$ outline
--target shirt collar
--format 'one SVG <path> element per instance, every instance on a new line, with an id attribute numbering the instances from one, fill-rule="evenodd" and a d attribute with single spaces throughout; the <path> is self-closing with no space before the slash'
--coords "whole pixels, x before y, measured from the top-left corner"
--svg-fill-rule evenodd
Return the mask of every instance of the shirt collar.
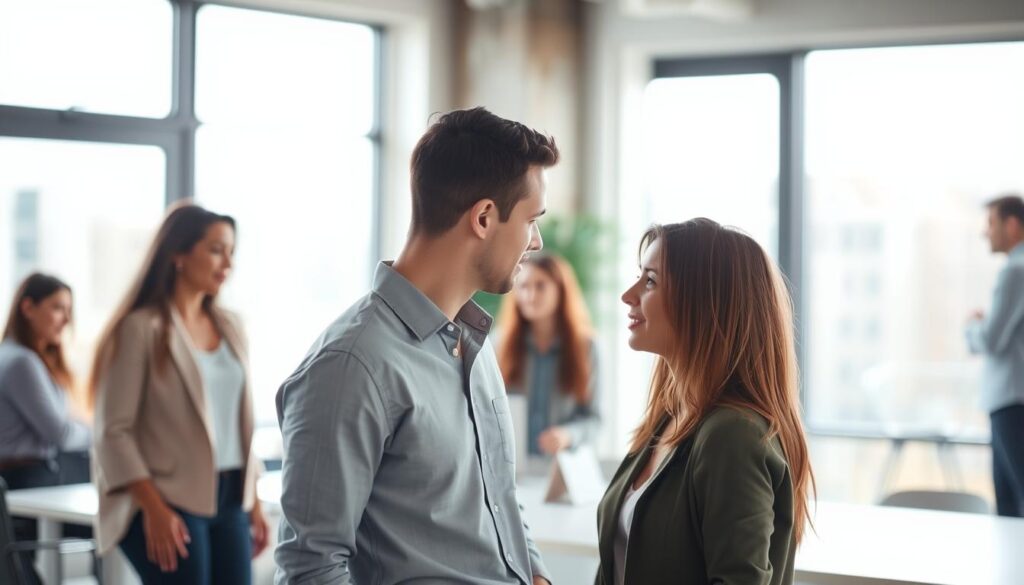
<path id="1" fill-rule="evenodd" d="M 1009 251 L 1008 256 L 1012 258 L 1017 258 L 1024 257 L 1024 242 L 1019 243 Z"/>
<path id="2" fill-rule="evenodd" d="M 373 292 L 381 298 L 421 342 L 449 324 L 449 320 L 437 306 L 408 280 L 392 268 L 392 262 L 386 261 L 378 264 L 373 280 Z M 460 310 L 456 317 L 457 320 L 485 335 L 489 332 L 494 319 L 474 302 L 470 299 Z"/>

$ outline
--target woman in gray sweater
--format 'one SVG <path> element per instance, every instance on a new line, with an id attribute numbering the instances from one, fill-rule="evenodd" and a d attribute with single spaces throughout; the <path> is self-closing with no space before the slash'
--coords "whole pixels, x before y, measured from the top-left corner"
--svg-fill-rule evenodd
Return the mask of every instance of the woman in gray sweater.
<path id="1" fill-rule="evenodd" d="M 60 451 L 86 451 L 90 444 L 90 429 L 83 423 L 72 419 L 69 413 L 68 392 L 73 380 L 62 347 L 62 334 L 71 317 L 71 287 L 54 277 L 37 273 L 29 276 L 20 286 L 14 298 L 0 348 L 0 474 L 11 489 L 56 485 L 60 480 L 55 459 Z"/>
<path id="2" fill-rule="evenodd" d="M 70 416 L 67 390 L 72 386 L 72 376 L 64 354 L 61 337 L 72 315 L 71 287 L 52 276 L 36 273 L 25 279 L 15 294 L 0 346 L 0 476 L 11 490 L 63 484 L 57 457 L 61 452 L 84 452 L 90 447 L 91 435 L 89 427 Z M 35 522 L 27 519 L 15 519 L 15 535 L 17 540 L 35 540 Z"/>

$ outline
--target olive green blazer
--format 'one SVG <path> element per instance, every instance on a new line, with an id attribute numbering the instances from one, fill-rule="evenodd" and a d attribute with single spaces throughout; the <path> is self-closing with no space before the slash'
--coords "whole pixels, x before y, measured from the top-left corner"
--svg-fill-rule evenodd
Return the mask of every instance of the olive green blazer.
<path id="1" fill-rule="evenodd" d="M 625 585 L 790 585 L 793 580 L 795 549 L 793 484 L 789 468 L 777 437 L 767 441 L 768 422 L 750 410 L 720 407 L 712 411 L 688 438 L 678 445 L 659 475 L 651 483 L 636 505 L 626 553 Z M 624 495 L 649 458 L 652 449 L 650 444 L 644 450 L 627 456 L 614 476 L 598 510 L 600 564 L 595 584 L 613 585 L 614 543 Z"/>

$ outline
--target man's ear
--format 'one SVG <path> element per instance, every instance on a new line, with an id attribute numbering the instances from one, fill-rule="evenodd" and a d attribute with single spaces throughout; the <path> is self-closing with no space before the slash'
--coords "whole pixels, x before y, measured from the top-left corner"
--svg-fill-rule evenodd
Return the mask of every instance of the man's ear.
<path id="1" fill-rule="evenodd" d="M 498 220 L 497 208 L 493 200 L 489 199 L 482 199 L 472 206 L 468 213 L 468 218 L 470 222 L 470 227 L 474 235 L 480 239 L 486 239 L 488 235 L 493 229 Z"/>

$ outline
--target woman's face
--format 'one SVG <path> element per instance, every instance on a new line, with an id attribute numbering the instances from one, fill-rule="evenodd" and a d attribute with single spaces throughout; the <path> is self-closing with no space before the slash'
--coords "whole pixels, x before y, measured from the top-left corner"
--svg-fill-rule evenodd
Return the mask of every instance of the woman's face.
<path id="1" fill-rule="evenodd" d="M 203 238 L 195 244 L 189 253 L 176 256 L 175 262 L 179 278 L 192 289 L 198 290 L 210 295 L 216 295 L 230 274 L 233 262 L 234 242 L 234 229 L 227 222 L 217 222 L 208 227 Z"/>
<path id="2" fill-rule="evenodd" d="M 674 333 L 670 325 L 664 284 L 666 275 L 662 274 L 662 254 L 661 239 L 656 239 L 645 249 L 640 268 L 640 274 L 636 282 L 622 294 L 622 300 L 629 308 L 628 316 L 630 336 L 628 342 L 632 349 L 653 353 L 669 359 L 673 346 L 672 342 Z"/>
<path id="3" fill-rule="evenodd" d="M 524 263 L 521 271 L 517 278 L 514 292 L 517 305 L 524 319 L 530 322 L 551 318 L 556 314 L 560 300 L 560 292 L 554 279 L 546 272 L 538 266 L 528 263 Z"/>
<path id="4" fill-rule="evenodd" d="M 29 324 L 35 339 L 48 345 L 59 344 L 65 327 L 71 321 L 72 307 L 72 297 L 70 291 L 64 289 L 60 289 L 36 303 L 27 298 L 22 301 L 21 309 Z"/>

